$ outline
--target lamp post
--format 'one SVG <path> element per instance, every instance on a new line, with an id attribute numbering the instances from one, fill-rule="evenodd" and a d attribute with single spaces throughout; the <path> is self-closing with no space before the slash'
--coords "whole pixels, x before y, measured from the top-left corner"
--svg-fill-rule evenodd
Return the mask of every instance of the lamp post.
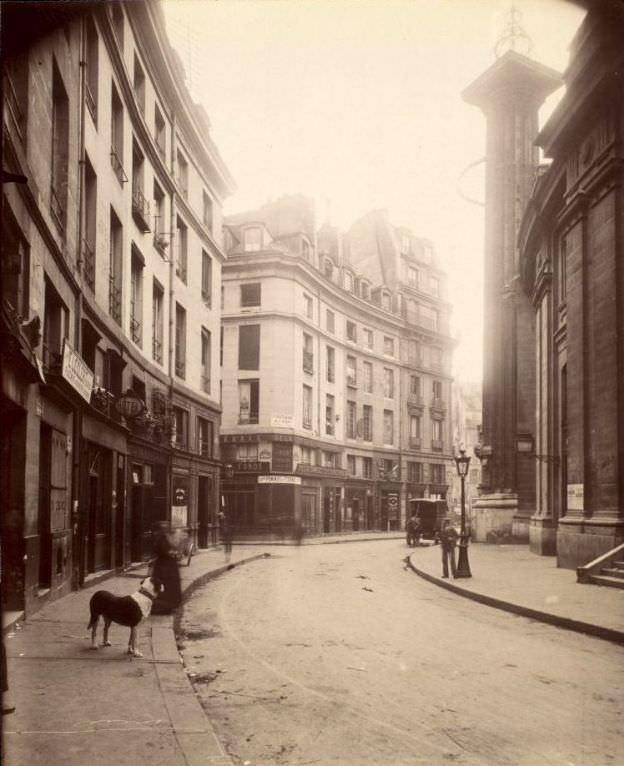
<path id="1" fill-rule="evenodd" d="M 470 457 L 465 455 L 465 449 L 460 449 L 460 455 L 456 456 L 455 459 L 457 470 L 461 483 L 461 526 L 458 561 L 455 578 L 470 578 L 471 574 L 468 556 L 468 537 L 466 532 L 465 511 L 465 479 L 467 475 L 470 462 Z"/>

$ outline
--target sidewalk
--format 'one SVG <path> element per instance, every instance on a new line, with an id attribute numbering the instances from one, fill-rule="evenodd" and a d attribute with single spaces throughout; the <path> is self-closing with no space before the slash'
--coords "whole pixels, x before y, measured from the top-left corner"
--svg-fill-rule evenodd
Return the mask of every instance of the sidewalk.
<path id="1" fill-rule="evenodd" d="M 441 555 L 439 546 L 419 548 L 409 554 L 410 567 L 418 574 L 433 583 L 464 596 L 488 605 L 558 626 L 624 644 L 624 593 L 619 589 L 576 583 L 576 571 L 557 568 L 555 558 L 538 556 L 529 551 L 528 546 L 512 545 L 489 545 L 474 543 L 468 547 L 472 579 L 441 579 Z"/>
<path id="2" fill-rule="evenodd" d="M 136 591 L 146 571 L 144 567 L 113 577 L 51 603 L 26 621 L 16 624 L 4 637 L 8 658 L 9 695 L 17 711 L 3 718 L 3 763 L 7 766 L 111 766 L 135 766 L 142 763 L 162 763 L 168 766 L 231 765 L 231 759 L 223 750 L 195 694 L 182 666 L 173 631 L 174 616 L 154 616 L 143 622 L 139 630 L 142 659 L 131 658 L 125 653 L 130 629 L 112 624 L 110 635 L 113 646 L 92 652 L 87 627 L 90 597 L 97 589 L 106 589 L 122 596 Z M 221 549 L 201 551 L 193 557 L 190 567 L 180 566 L 183 590 L 188 592 L 228 569 L 267 556 L 262 548 L 235 549 L 228 564 Z"/>

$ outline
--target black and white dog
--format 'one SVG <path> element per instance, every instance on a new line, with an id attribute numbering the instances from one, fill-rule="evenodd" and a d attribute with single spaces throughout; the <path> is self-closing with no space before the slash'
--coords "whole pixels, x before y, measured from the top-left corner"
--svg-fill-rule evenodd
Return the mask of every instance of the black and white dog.
<path id="1" fill-rule="evenodd" d="M 111 622 L 130 627 L 130 636 L 128 648 L 128 653 L 136 657 L 143 657 L 137 646 L 137 627 L 141 621 L 149 616 L 154 601 L 163 590 L 163 586 L 159 578 L 149 577 L 141 581 L 139 590 L 130 596 L 121 597 L 104 590 L 97 591 L 90 600 L 90 608 L 91 618 L 87 628 L 91 630 L 91 649 L 97 650 L 96 635 L 99 618 L 103 616 L 104 626 L 102 646 L 111 646 L 108 636 L 108 632 Z"/>

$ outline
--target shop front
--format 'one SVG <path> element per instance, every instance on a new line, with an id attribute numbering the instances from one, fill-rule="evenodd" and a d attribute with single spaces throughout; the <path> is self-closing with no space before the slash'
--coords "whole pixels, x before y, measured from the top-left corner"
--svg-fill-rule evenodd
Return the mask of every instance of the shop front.
<path id="1" fill-rule="evenodd" d="M 126 527 L 124 559 L 134 562 L 147 560 L 153 555 L 154 547 L 153 533 L 156 525 L 167 521 L 167 505 L 170 450 L 165 447 L 157 447 L 154 441 L 150 444 L 135 433 L 128 441 L 128 452 L 129 472 L 127 528 Z"/>
<path id="2" fill-rule="evenodd" d="M 383 531 L 397 531 L 401 529 L 400 497 L 401 493 L 401 484 L 397 482 L 395 483 L 380 483 L 378 490 L 379 520 L 379 528 Z"/>
<path id="3" fill-rule="evenodd" d="M 350 480 L 345 486 L 345 501 L 344 530 L 362 531 L 369 528 L 368 523 L 370 515 L 369 505 L 372 505 L 372 497 L 371 482 L 365 480 L 357 481 Z"/>

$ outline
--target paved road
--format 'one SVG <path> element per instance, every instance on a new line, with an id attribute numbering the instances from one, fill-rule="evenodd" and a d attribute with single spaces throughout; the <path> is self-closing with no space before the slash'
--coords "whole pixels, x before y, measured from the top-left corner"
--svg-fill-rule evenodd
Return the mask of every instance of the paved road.
<path id="1" fill-rule="evenodd" d="M 404 545 L 397 541 L 283 549 L 275 557 L 227 574 L 196 593 L 187 605 L 181 627 L 184 658 L 199 696 L 223 743 L 236 762 L 251 764 L 401 766 L 450 764 L 490 766 L 618 766 L 624 762 L 623 706 L 624 650 L 612 644 L 531 621 L 467 601 L 423 581 L 403 567 Z"/>

